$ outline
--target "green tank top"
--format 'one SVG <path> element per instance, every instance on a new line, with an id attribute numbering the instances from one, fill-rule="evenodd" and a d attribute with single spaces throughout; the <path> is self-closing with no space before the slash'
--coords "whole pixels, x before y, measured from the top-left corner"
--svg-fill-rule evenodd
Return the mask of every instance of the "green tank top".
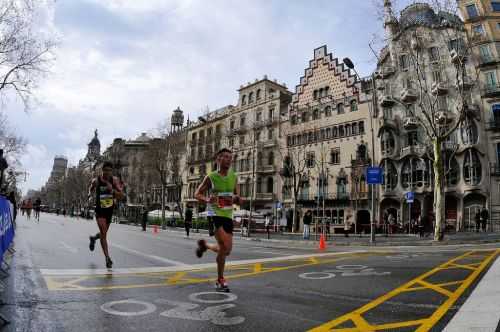
<path id="1" fill-rule="evenodd" d="M 237 181 L 237 176 L 235 172 L 230 169 L 225 177 L 221 175 L 216 171 L 209 173 L 208 176 L 210 178 L 212 186 L 211 187 L 211 193 L 217 197 L 217 202 L 209 205 L 209 216 L 212 211 L 212 215 L 233 219 L 233 208 L 232 199 Z"/>

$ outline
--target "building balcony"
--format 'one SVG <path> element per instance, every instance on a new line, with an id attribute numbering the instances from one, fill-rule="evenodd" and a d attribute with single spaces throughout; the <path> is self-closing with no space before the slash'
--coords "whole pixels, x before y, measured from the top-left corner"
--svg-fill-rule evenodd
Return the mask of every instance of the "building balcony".
<path id="1" fill-rule="evenodd" d="M 482 96 L 485 97 L 489 98 L 496 97 L 500 96 L 500 83 L 496 82 L 493 83 L 485 84 L 482 89 Z"/>
<path id="2" fill-rule="evenodd" d="M 401 100 L 405 103 L 412 103 L 416 101 L 417 99 L 417 94 L 415 90 L 411 88 L 406 88 L 402 90 L 401 95 Z"/>
<path id="3" fill-rule="evenodd" d="M 496 63 L 500 61 L 500 59 L 498 56 L 488 55 L 480 55 L 478 58 L 478 63 L 480 67 L 485 67 L 496 64 Z"/>
<path id="4" fill-rule="evenodd" d="M 403 126 L 405 130 L 407 130 L 416 129 L 418 126 L 418 121 L 416 117 L 410 116 L 408 116 L 404 118 L 403 122 Z"/>
<path id="5" fill-rule="evenodd" d="M 276 139 L 270 139 L 263 141 L 259 141 L 258 144 L 258 148 L 264 148 L 276 146 L 278 142 L 277 141 Z"/>
<path id="6" fill-rule="evenodd" d="M 338 192 L 336 193 L 328 193 L 323 195 L 319 195 L 319 198 L 317 194 L 318 193 L 299 193 L 298 198 L 297 196 L 297 201 L 302 202 L 318 202 L 318 198 L 321 202 L 324 198 L 325 201 L 344 201 L 356 198 L 351 196 L 349 192 Z"/>
<path id="7" fill-rule="evenodd" d="M 446 141 L 444 142 L 443 143 L 443 149 L 451 151 L 455 151 L 458 147 L 458 146 L 457 142 L 453 141 Z"/>
<path id="8" fill-rule="evenodd" d="M 256 171 L 259 173 L 275 173 L 276 171 L 276 167 L 273 165 L 258 165 Z"/>
<path id="9" fill-rule="evenodd" d="M 274 194 L 272 193 L 256 193 L 255 195 L 255 199 L 258 200 L 263 200 L 272 201 L 273 199 Z"/>
<path id="10" fill-rule="evenodd" d="M 398 126 L 398 125 L 395 119 L 394 118 L 390 118 L 384 117 L 383 118 L 379 118 L 379 127 L 381 128 L 385 127 L 389 127 L 397 130 Z"/>
<path id="11" fill-rule="evenodd" d="M 473 33 L 471 36 L 471 42 L 475 44 L 479 43 L 483 43 L 487 41 L 488 41 L 488 36 L 484 33 Z"/>
<path id="12" fill-rule="evenodd" d="M 396 70 L 393 66 L 385 66 L 382 70 L 381 72 L 382 76 L 384 79 L 389 77 L 394 74 L 395 74 Z"/>
<path id="13" fill-rule="evenodd" d="M 395 103 L 395 102 L 394 98 L 390 95 L 384 93 L 381 97 L 379 103 L 381 107 L 392 107 Z"/>
<path id="14" fill-rule="evenodd" d="M 409 155 L 413 155 L 422 156 L 426 151 L 426 147 L 420 144 L 415 144 L 417 145 L 412 145 L 404 147 L 401 148 L 401 158 L 403 158 Z"/>
<path id="15" fill-rule="evenodd" d="M 442 82 L 434 82 L 432 85 L 431 89 L 431 93 L 435 95 L 441 96 L 447 94 L 448 92 L 448 87 L 446 83 Z"/>
<path id="16" fill-rule="evenodd" d="M 494 164 L 490 164 L 490 172 L 491 176 L 499 176 L 500 178 L 500 164 L 498 163 L 492 163 Z"/>

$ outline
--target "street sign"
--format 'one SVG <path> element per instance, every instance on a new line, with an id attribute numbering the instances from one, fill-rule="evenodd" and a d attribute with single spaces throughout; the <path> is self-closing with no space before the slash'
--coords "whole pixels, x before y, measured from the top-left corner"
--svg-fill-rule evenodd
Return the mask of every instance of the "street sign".
<path id="1" fill-rule="evenodd" d="M 414 201 L 414 192 L 407 192 L 405 195 L 406 202 L 409 203 L 413 203 Z"/>
<path id="2" fill-rule="evenodd" d="M 370 184 L 382 184 L 382 168 L 378 167 L 368 167 L 366 173 L 367 183 Z"/>

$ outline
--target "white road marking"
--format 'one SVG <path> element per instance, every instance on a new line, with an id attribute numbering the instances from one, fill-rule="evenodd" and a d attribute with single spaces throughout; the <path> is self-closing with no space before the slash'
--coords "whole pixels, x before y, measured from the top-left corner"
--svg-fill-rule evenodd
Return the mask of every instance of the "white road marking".
<path id="1" fill-rule="evenodd" d="M 135 316 L 144 315 L 152 313 L 157 310 L 154 304 L 146 302 L 134 300 L 135 299 L 128 299 L 124 300 L 109 302 L 104 304 L 99 308 L 105 312 L 109 314 L 121 316 Z M 122 304 L 131 304 L 140 305 L 144 307 L 144 309 L 139 311 L 120 311 L 113 309 L 113 306 Z"/>
<path id="2" fill-rule="evenodd" d="M 131 268 L 105 269 L 40 269 L 41 274 L 45 276 L 66 276 L 75 275 L 79 276 L 98 275 L 111 275 L 124 274 L 147 273 L 175 272 L 177 271 L 198 270 L 216 267 L 216 263 L 206 263 L 202 264 L 186 265 L 179 266 Z M 336 256 L 348 254 L 365 253 L 369 251 L 365 250 L 358 250 L 356 251 L 330 253 L 322 253 L 299 255 L 294 255 L 283 257 L 278 257 L 255 259 L 231 261 L 226 261 L 226 266 L 244 265 L 249 264 L 272 262 L 288 260 L 292 260 L 305 259 L 313 257 L 323 257 Z"/>
<path id="3" fill-rule="evenodd" d="M 166 258 L 153 255 L 134 250 L 114 243 L 110 243 L 109 245 L 113 247 L 117 248 L 123 251 L 147 258 L 159 261 L 164 263 L 171 264 L 177 266 L 182 266 L 184 267 L 188 265 L 186 264 L 178 261 L 172 260 Z"/>
<path id="4" fill-rule="evenodd" d="M 500 311 L 498 305 L 500 302 L 500 260 L 497 256 L 496 260 L 468 298 L 451 320 L 443 331 L 445 332 L 476 331 L 489 331 L 494 332 L 499 324 L 500 318 Z"/>

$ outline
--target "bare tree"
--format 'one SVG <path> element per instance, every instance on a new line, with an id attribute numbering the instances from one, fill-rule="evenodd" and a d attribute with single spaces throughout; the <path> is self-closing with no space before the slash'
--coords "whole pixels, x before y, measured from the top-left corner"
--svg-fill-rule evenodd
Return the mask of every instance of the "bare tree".
<path id="1" fill-rule="evenodd" d="M 286 141 L 279 149 L 280 155 L 283 165 L 283 167 L 280 173 L 284 183 L 284 191 L 292 195 L 293 214 L 292 221 L 292 231 L 295 231 L 299 222 L 297 219 L 297 203 L 299 199 L 299 193 L 309 178 L 307 171 L 308 166 L 313 166 L 308 164 L 307 154 L 304 148 L 289 147 Z M 282 133 L 286 137 L 286 133 Z"/>
<path id="2" fill-rule="evenodd" d="M 33 95 L 33 91 L 40 76 L 48 70 L 48 66 L 54 57 L 52 53 L 56 43 L 51 38 L 35 32 L 35 18 L 38 7 L 42 5 L 32 0 L 2 0 L 0 3 L 0 96 L 5 96 L 13 92 L 21 99 L 25 107 L 28 108 L 30 99 Z"/>

